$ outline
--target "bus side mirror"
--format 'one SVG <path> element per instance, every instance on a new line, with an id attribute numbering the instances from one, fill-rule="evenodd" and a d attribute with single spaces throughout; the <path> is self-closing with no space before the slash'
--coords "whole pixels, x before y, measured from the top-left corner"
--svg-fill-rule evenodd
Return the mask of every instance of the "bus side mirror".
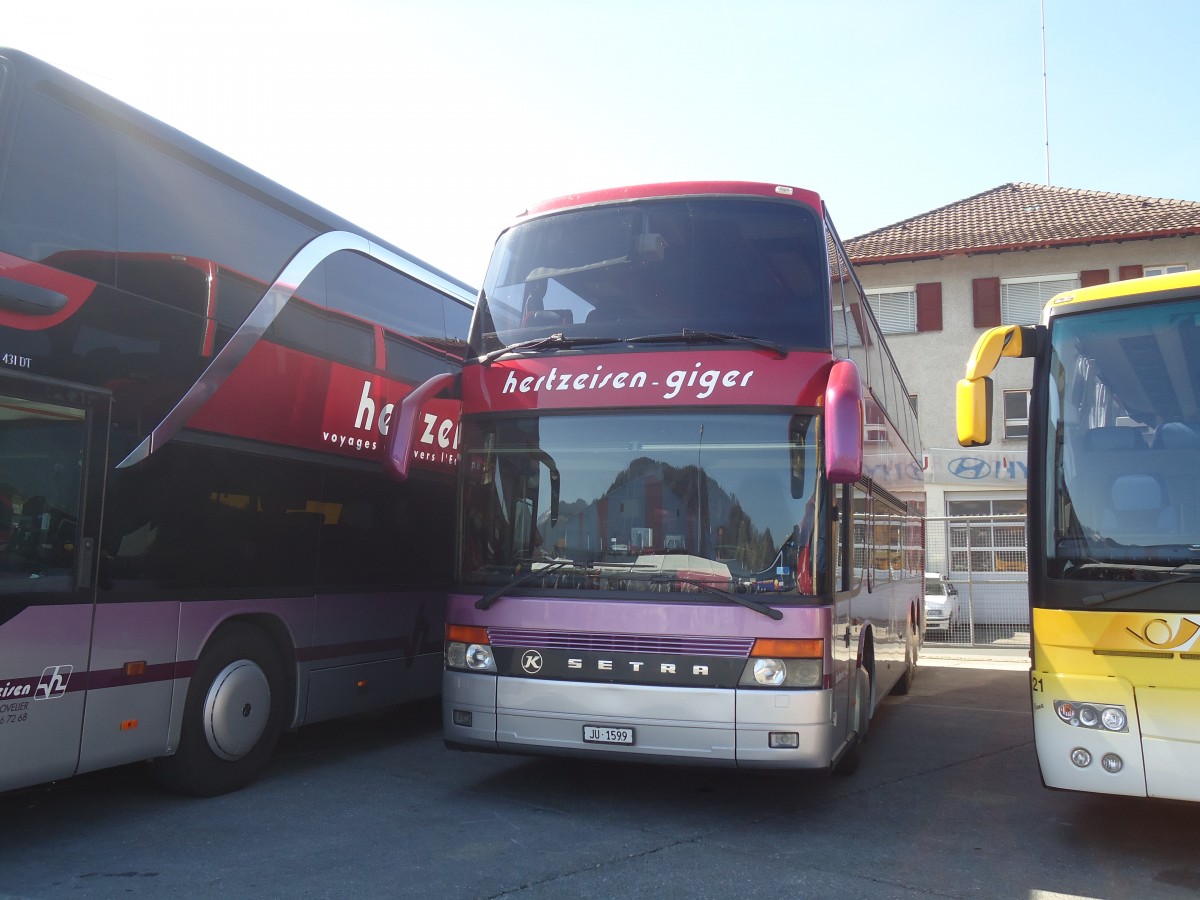
<path id="1" fill-rule="evenodd" d="M 833 364 L 825 392 L 825 463 L 827 479 L 832 483 L 848 484 L 856 481 L 862 476 L 863 462 L 864 405 L 862 386 L 857 366 L 850 360 L 841 360 Z"/>
<path id="2" fill-rule="evenodd" d="M 443 373 L 434 376 L 416 388 L 403 399 L 393 416 L 387 439 L 385 464 L 389 474 L 396 480 L 407 480 L 412 458 L 412 450 L 418 439 L 417 432 L 420 425 L 420 411 L 424 404 L 454 383 L 455 374 Z"/>
<path id="3" fill-rule="evenodd" d="M 1046 341 L 1046 328 L 1042 326 L 1003 325 L 991 328 L 980 335 L 967 361 L 965 377 L 956 384 L 956 428 L 960 446 L 971 447 L 990 444 L 993 401 L 993 385 L 990 376 L 1002 357 L 1031 358 L 1038 356 Z"/>
<path id="4" fill-rule="evenodd" d="M 558 468 L 551 468 L 550 473 L 550 486 L 551 490 L 550 513 L 550 525 L 556 525 L 559 517 L 560 503 L 560 474 Z"/>
<path id="5" fill-rule="evenodd" d="M 990 443 L 993 406 L 993 383 L 991 377 L 958 380 L 956 387 L 956 419 L 957 437 L 961 446 L 968 447 L 982 446 Z"/>
<path id="6" fill-rule="evenodd" d="M 550 494 L 550 500 L 549 521 L 552 526 L 558 523 L 560 505 L 560 492 L 561 482 L 560 473 L 553 458 L 544 451 L 537 449 L 531 454 L 547 467 L 549 476 Z"/>

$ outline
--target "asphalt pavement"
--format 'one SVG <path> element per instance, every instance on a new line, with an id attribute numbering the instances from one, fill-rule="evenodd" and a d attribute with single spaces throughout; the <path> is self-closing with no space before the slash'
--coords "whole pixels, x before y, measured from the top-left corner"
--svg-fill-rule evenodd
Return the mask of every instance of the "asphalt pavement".
<path id="1" fill-rule="evenodd" d="M 910 695 L 885 699 L 877 713 L 860 767 L 854 776 L 603 763 L 454 752 L 442 747 L 437 704 L 416 704 L 391 713 L 317 725 L 286 736 L 266 777 L 241 792 L 203 801 L 165 795 L 135 765 L 0 796 L 0 898 L 338 898 L 440 897 L 454 900 L 637 897 L 672 898 L 995 898 L 1033 900 L 1064 897 L 1151 900 L 1200 897 L 1200 810 L 1195 805 L 1046 791 L 1040 784 L 1033 747 L 1025 660 L 1020 653 L 928 650 Z"/>

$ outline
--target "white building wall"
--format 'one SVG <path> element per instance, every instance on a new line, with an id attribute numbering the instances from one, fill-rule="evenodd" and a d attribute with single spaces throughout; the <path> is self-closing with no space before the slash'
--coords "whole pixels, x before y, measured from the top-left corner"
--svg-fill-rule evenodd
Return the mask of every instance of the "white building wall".
<path id="1" fill-rule="evenodd" d="M 964 375 L 967 356 L 984 329 L 974 327 L 972 283 L 976 278 L 1071 275 L 1094 269 L 1108 269 L 1110 281 L 1117 281 L 1120 266 L 1186 265 L 1190 269 L 1200 269 L 1200 235 L 1063 248 L 952 256 L 939 259 L 862 265 L 855 267 L 866 290 L 938 282 L 942 285 L 942 331 L 887 335 L 887 340 L 910 392 L 917 395 L 920 430 L 927 457 L 927 506 L 929 516 L 946 515 L 946 492 L 957 493 L 964 498 L 1016 496 L 1025 493 L 1024 468 L 1027 441 L 1003 438 L 1003 391 L 1029 389 L 1032 381 L 1032 360 L 1004 359 L 994 374 L 993 442 L 989 447 L 966 451 L 957 444 L 955 420 L 955 384 Z M 949 471 L 956 465 L 959 476 Z"/>

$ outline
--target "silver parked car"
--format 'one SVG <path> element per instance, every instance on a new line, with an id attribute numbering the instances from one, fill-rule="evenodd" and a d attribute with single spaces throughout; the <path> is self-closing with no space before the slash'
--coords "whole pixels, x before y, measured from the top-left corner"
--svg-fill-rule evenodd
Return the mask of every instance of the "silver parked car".
<path id="1" fill-rule="evenodd" d="M 948 636 L 959 620 L 959 602 L 956 588 L 940 574 L 926 572 L 925 577 L 925 632 L 945 632 Z"/>

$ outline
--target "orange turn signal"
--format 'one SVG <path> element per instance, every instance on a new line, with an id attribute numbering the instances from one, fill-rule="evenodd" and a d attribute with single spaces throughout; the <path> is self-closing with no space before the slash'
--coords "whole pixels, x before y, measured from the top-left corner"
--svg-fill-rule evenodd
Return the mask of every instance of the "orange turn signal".
<path id="1" fill-rule="evenodd" d="M 807 639 L 756 639 L 751 654 L 751 658 L 766 658 L 819 659 L 824 657 L 824 640 L 819 638 Z"/>
<path id="2" fill-rule="evenodd" d="M 486 627 L 457 625 L 447 624 L 446 629 L 446 640 L 471 644 L 488 644 L 489 640 Z"/>

